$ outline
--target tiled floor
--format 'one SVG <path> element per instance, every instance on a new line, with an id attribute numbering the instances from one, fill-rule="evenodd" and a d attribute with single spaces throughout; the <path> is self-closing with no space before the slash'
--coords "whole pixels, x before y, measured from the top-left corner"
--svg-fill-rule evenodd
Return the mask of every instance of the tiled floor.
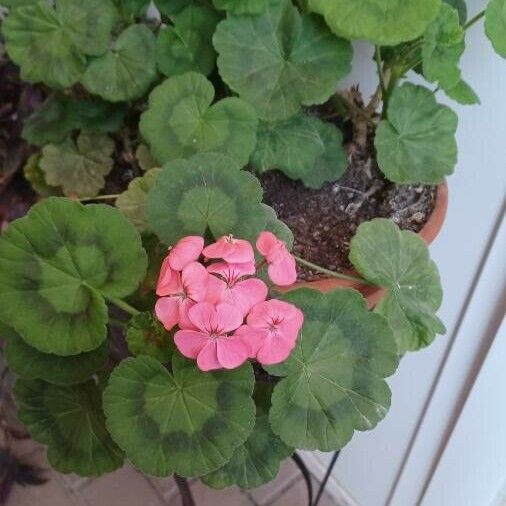
<path id="1" fill-rule="evenodd" d="M 91 480 L 62 475 L 48 470 L 47 475 L 50 479 L 47 484 L 40 487 L 15 488 L 7 506 L 181 506 L 181 500 L 175 483 L 172 478 L 162 480 L 147 478 L 128 465 L 112 474 Z M 305 485 L 296 467 L 290 459 L 283 464 L 276 480 L 269 484 L 250 491 L 242 491 L 236 488 L 232 488 L 225 491 L 215 491 L 208 488 L 196 479 L 190 484 L 197 506 L 307 506 L 307 494 Z M 22 451 L 27 454 L 40 465 L 46 466 L 43 448 L 29 446 Z M 328 495 L 324 495 L 319 506 L 338 506 Z"/>

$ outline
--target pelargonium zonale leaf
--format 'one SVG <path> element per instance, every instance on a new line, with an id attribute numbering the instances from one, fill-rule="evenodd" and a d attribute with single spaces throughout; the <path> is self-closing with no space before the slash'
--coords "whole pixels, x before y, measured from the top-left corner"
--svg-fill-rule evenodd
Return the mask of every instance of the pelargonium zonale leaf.
<path id="1" fill-rule="evenodd" d="M 268 5 L 272 4 L 275 0 L 213 0 L 214 6 L 218 9 L 225 10 L 237 15 L 248 14 L 259 14 L 263 12 Z"/>
<path id="2" fill-rule="evenodd" d="M 14 328 L 27 344 L 42 352 L 65 356 L 74 355 L 96 349 L 106 339 L 107 309 L 104 298 L 126 297 L 135 290 L 145 274 L 147 261 L 140 237 L 128 220 L 118 210 L 106 205 L 84 205 L 62 198 L 50 197 L 34 205 L 25 217 L 12 222 L 0 238 L 0 318 Z"/>
<path id="3" fill-rule="evenodd" d="M 506 59 L 506 0 L 490 0 L 485 11 L 485 32 L 497 54 Z"/>

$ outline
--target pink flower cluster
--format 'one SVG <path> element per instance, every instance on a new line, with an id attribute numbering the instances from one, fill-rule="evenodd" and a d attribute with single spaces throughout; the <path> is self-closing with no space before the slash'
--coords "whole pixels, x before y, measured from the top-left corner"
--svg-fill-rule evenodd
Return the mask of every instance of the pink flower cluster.
<path id="1" fill-rule="evenodd" d="M 256 269 L 253 246 L 247 241 L 227 236 L 204 248 L 204 238 L 197 236 L 183 237 L 171 250 L 162 264 L 156 290 L 158 297 L 155 308 L 156 315 L 167 330 L 179 327 L 173 339 L 179 351 L 187 358 L 196 359 L 198 367 L 205 371 L 223 368 L 230 369 L 236 368 L 250 358 L 265 365 L 283 362 L 293 349 L 303 321 L 303 313 L 294 305 L 275 299 L 266 300 L 268 295 L 267 284 L 255 277 Z M 295 261 L 288 251 L 284 243 L 269 232 L 261 232 L 255 245 L 267 263 L 269 278 L 278 285 L 287 286 L 294 283 L 296 279 Z"/>

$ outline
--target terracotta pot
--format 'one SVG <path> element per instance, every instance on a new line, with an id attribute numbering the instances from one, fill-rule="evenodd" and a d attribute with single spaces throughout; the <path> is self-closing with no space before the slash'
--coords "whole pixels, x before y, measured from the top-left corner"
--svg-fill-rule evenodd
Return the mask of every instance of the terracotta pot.
<path id="1" fill-rule="evenodd" d="M 385 290 L 377 287 L 362 284 L 350 281 L 333 278 L 327 278 L 309 282 L 298 282 L 288 288 L 283 289 L 282 291 L 288 291 L 302 287 L 307 287 L 319 290 L 324 293 L 337 288 L 342 288 L 351 287 L 361 292 L 367 300 L 369 307 L 374 307 L 384 296 Z M 429 219 L 422 229 L 418 234 L 427 244 L 432 243 L 439 233 L 445 220 L 448 203 L 448 189 L 446 181 L 437 186 L 437 191 L 435 207 Z M 355 271 L 345 272 L 350 275 L 357 275 Z"/>

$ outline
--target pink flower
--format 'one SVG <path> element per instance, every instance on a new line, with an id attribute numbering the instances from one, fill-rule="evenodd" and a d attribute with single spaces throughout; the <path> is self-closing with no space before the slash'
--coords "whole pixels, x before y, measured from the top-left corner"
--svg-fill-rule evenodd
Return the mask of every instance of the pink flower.
<path id="1" fill-rule="evenodd" d="M 276 238 L 271 232 L 265 231 L 260 233 L 256 243 L 257 250 L 265 257 L 268 264 L 268 274 L 273 283 L 280 286 L 288 286 L 296 282 L 297 276 L 295 260 L 286 247 L 285 243 Z"/>
<path id="2" fill-rule="evenodd" d="M 192 325 L 188 318 L 188 310 L 197 303 L 204 300 L 207 294 L 209 275 L 204 266 L 195 261 L 186 266 L 181 273 L 176 271 L 172 271 L 172 281 L 164 286 L 164 296 L 158 299 L 155 306 L 155 312 L 157 317 L 164 326 L 166 330 L 170 330 L 176 325 L 183 327 L 191 327 Z"/>
<path id="3" fill-rule="evenodd" d="M 188 316 L 195 330 L 179 330 L 174 337 L 175 344 L 180 352 L 187 358 L 197 359 L 197 365 L 201 370 L 206 371 L 223 368 L 230 369 L 236 368 L 245 362 L 248 357 L 248 348 L 241 338 L 229 334 L 240 326 L 243 320 L 241 312 L 235 307 L 222 303 L 215 305 L 205 302 L 194 305 L 188 312 Z"/>
<path id="4" fill-rule="evenodd" d="M 297 337 L 302 326 L 304 317 L 302 313 L 296 306 L 279 300 L 271 299 L 253 307 L 247 318 L 247 325 L 243 325 L 235 332 L 235 336 L 240 337 L 248 347 L 250 358 L 256 358 L 261 364 L 268 365 L 283 362 L 289 355 L 295 346 Z"/>
<path id="5" fill-rule="evenodd" d="M 223 302 L 238 308 L 245 318 L 253 306 L 265 300 L 267 296 L 268 289 L 264 282 L 259 279 L 253 278 L 244 278 L 255 273 L 255 266 L 253 262 L 241 264 L 231 264 L 224 262 L 220 262 L 208 266 L 207 270 L 212 274 L 211 289 L 219 302 Z"/>
<path id="6" fill-rule="evenodd" d="M 181 271 L 189 264 L 198 259 L 202 252 L 204 245 L 204 238 L 197 236 L 188 236 L 181 239 L 170 251 L 163 261 L 161 267 L 159 277 L 157 282 L 156 291 L 157 295 L 161 296 L 165 296 L 171 293 L 177 288 L 178 278 L 175 271 Z"/>
<path id="7" fill-rule="evenodd" d="M 239 239 L 234 239 L 232 235 L 224 236 L 214 243 L 204 248 L 203 253 L 207 258 L 222 259 L 230 263 L 243 263 L 254 262 L 254 254 L 252 246 L 248 241 Z"/>

